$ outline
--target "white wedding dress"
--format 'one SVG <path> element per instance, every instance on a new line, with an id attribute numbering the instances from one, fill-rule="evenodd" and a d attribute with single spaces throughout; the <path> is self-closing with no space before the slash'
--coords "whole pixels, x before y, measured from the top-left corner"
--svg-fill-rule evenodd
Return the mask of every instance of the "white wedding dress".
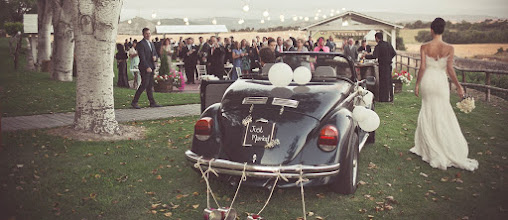
<path id="1" fill-rule="evenodd" d="M 472 171 L 478 168 L 478 161 L 468 158 L 468 145 L 461 131 L 458 121 L 450 103 L 450 92 L 446 70 L 447 61 L 447 57 L 437 59 L 427 56 L 425 72 L 421 81 L 419 93 L 422 99 L 421 109 L 418 118 L 417 128 L 415 134 L 415 146 L 409 150 L 420 156 L 433 167 L 445 170 L 449 167 L 454 167 Z"/>

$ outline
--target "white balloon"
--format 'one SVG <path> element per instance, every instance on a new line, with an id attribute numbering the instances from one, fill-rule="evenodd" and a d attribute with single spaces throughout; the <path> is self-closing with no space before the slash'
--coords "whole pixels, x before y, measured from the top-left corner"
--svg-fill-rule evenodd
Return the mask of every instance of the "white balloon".
<path id="1" fill-rule="evenodd" d="M 373 103 L 374 97 L 373 93 L 369 91 L 367 91 L 367 95 L 366 93 L 362 98 L 363 102 L 366 106 L 370 106 Z"/>
<path id="2" fill-rule="evenodd" d="M 361 129 L 367 132 L 371 132 L 376 130 L 379 127 L 380 123 L 380 119 L 378 115 L 373 111 L 369 109 L 366 109 L 367 116 L 365 120 L 361 121 L 358 122 Z"/>
<path id="3" fill-rule="evenodd" d="M 275 86 L 280 87 L 284 87 L 290 84 L 293 79 L 293 72 L 291 68 L 288 64 L 284 63 L 275 63 L 270 69 L 268 75 L 269 81 Z"/>
<path id="4" fill-rule="evenodd" d="M 360 121 L 364 121 L 367 118 L 366 109 L 364 106 L 356 106 L 353 110 L 352 115 L 354 120 L 360 122 Z"/>
<path id="5" fill-rule="evenodd" d="M 312 77 L 312 75 L 310 69 L 304 66 L 300 66 L 294 70 L 294 76 L 293 74 L 294 80 L 295 82 L 300 85 L 304 85 L 310 82 Z"/>

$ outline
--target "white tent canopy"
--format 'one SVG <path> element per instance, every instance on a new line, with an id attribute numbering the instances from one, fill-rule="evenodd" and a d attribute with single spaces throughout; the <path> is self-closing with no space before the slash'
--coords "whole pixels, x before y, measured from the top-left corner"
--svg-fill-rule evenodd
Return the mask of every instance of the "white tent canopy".
<path id="1" fill-rule="evenodd" d="M 160 26 L 156 26 L 156 33 L 159 34 L 194 34 L 215 33 L 223 33 L 228 32 L 228 31 L 225 25 L 158 25 Z"/>
<path id="2" fill-rule="evenodd" d="M 364 40 L 371 41 L 375 41 L 375 34 L 378 33 L 374 30 L 371 30 L 371 31 L 367 33 L 364 37 Z"/>
<path id="3" fill-rule="evenodd" d="M 387 39 L 387 35 L 391 37 L 391 43 L 394 48 L 396 48 L 396 29 L 400 29 L 404 27 L 390 22 L 384 21 L 380 19 L 356 12 L 352 11 L 347 11 L 332 17 L 320 21 L 303 28 L 301 29 L 308 31 L 308 35 L 311 36 L 315 33 L 324 32 L 342 32 L 351 33 L 355 36 L 359 36 L 355 34 L 360 34 L 369 40 L 373 40 L 368 37 L 373 37 L 376 31 L 382 32 L 385 40 Z"/>

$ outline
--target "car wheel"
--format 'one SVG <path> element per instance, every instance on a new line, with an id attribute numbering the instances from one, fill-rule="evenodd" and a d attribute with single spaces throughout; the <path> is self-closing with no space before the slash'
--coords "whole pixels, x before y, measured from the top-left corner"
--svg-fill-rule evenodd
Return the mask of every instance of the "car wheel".
<path id="1" fill-rule="evenodd" d="M 331 186 L 333 191 L 343 194 L 351 194 L 355 192 L 357 187 L 358 167 L 359 145 L 359 140 L 358 135 L 355 131 L 349 144 L 353 148 L 349 155 L 347 155 L 339 173 L 335 178 Z"/>
<path id="2" fill-rule="evenodd" d="M 374 132 L 369 132 L 369 135 L 367 139 L 366 144 L 370 144 L 375 143 L 375 139 L 376 131 L 372 131 Z M 375 111 L 375 102 L 373 102 L 372 105 L 371 110 Z"/>

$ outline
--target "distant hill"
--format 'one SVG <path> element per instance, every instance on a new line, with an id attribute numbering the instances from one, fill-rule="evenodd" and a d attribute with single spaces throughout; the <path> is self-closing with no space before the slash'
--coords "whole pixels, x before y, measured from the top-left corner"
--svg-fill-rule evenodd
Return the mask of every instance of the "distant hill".
<path id="1" fill-rule="evenodd" d="M 441 17 L 446 20 L 454 22 L 468 21 L 469 22 L 478 22 L 487 19 L 499 19 L 496 17 L 490 16 L 468 15 L 440 15 L 418 14 L 391 13 L 383 12 L 364 12 L 364 14 L 386 21 L 396 23 L 407 23 L 419 20 L 426 21 L 431 21 L 437 17 Z M 273 19 L 270 21 L 265 21 L 265 23 L 261 23 L 259 19 L 244 19 L 244 24 L 238 24 L 239 18 L 234 18 L 220 17 L 215 19 L 217 20 L 217 24 L 223 24 L 230 30 L 236 30 L 248 27 L 257 29 L 281 26 L 293 26 L 304 27 L 316 22 L 313 18 L 306 22 L 302 20 L 294 21 L 290 18 L 286 18 L 286 22 L 280 22 L 279 19 Z M 132 23 L 129 25 L 127 20 L 120 22 L 118 34 L 139 34 L 143 27 L 148 27 L 153 31 L 159 20 L 149 20 L 139 17 L 131 19 Z M 161 25 L 185 25 L 183 19 L 179 18 L 174 18 L 170 19 L 160 19 Z M 211 25 L 213 18 L 199 18 L 197 19 L 190 19 L 190 25 Z"/>

